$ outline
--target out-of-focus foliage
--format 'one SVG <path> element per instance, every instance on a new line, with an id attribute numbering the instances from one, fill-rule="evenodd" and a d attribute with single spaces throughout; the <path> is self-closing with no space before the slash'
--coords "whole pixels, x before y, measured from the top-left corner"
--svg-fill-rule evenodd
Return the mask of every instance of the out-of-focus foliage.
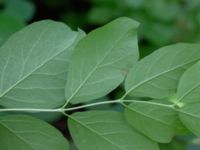
<path id="1" fill-rule="evenodd" d="M 19 20 L 16 18 L 12 16 L 3 14 L 0 13 L 0 45 L 13 33 L 18 30 L 22 28 L 25 24 L 23 21 Z"/>
<path id="2" fill-rule="evenodd" d="M 0 11 L 0 45 L 12 34 L 20 29 L 25 26 L 26 22 L 32 19 L 32 18 L 34 14 L 34 9 L 35 11 L 34 5 L 31 1 L 27 0 L 1 0 L 0 3 L 1 8 Z"/>
<path id="3" fill-rule="evenodd" d="M 82 4 L 89 3 L 90 7 L 85 11 L 80 12 L 75 9 L 67 10 L 61 14 L 61 20 L 66 22 L 74 27 L 79 27 L 88 29 L 88 25 L 90 28 L 99 26 L 109 22 L 111 20 L 120 16 L 127 16 L 135 19 L 141 23 L 139 34 L 140 40 L 142 43 L 141 48 L 143 56 L 149 54 L 152 50 L 162 46 L 167 45 L 171 43 L 182 42 L 200 42 L 200 0 L 136 0 L 93 0 L 89 1 L 83 0 L 78 0 Z M 57 2 L 56 5 L 58 5 L 58 0 L 52 0 L 47 3 L 51 4 Z M 62 0 L 59 1 L 62 3 Z"/>
<path id="4" fill-rule="evenodd" d="M 123 16 L 123 15 L 131 17 L 137 20 L 141 23 L 141 26 L 139 34 L 140 39 L 146 44 L 140 45 L 142 49 L 151 49 L 155 47 L 158 47 L 172 43 L 179 42 L 192 42 L 200 42 L 200 34 L 199 30 L 200 26 L 200 0 L 150 0 L 152 1 L 146 0 L 125 0 L 122 4 L 122 0 L 92 0 L 94 5 L 90 10 L 88 14 L 88 20 L 90 24 L 103 24 L 114 18 L 118 16 Z"/>

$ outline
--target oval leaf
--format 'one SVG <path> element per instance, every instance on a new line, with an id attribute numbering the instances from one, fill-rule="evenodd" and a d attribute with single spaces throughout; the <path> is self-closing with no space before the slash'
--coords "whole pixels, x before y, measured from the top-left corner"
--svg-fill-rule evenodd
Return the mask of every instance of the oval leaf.
<path id="1" fill-rule="evenodd" d="M 192 103 L 194 104 L 189 104 L 180 109 L 179 115 L 181 120 L 186 127 L 192 132 L 196 135 L 199 136 L 200 136 L 200 127 L 199 129 L 200 123 L 200 103 Z"/>
<path id="2" fill-rule="evenodd" d="M 66 88 L 65 90 L 65 94 L 67 102 L 76 103 L 84 102 L 98 98 L 103 96 L 107 94 L 117 87 L 123 80 L 124 78 L 123 74 L 127 72 L 128 68 L 134 64 L 137 60 L 138 56 L 137 33 L 138 23 L 133 20 L 126 18 L 119 18 L 108 24 L 100 28 L 93 31 L 80 41 L 75 49 L 70 62 Z"/>
<path id="3" fill-rule="evenodd" d="M 104 150 L 154 150 L 159 150 L 158 145 L 154 142 L 145 137 L 134 130 L 127 124 L 125 119 L 122 113 L 109 111 L 90 111 L 88 112 L 83 112 L 74 114 L 70 116 L 68 122 L 70 131 L 73 138 L 79 150 L 95 150 L 99 149 Z"/>
<path id="4" fill-rule="evenodd" d="M 48 20 L 31 24 L 27 27 L 13 35 L 0 49 L 0 104 L 9 107 L 27 107 L 36 108 L 40 107 L 45 108 L 57 107 L 64 103 L 64 90 L 68 65 L 69 58 L 71 54 L 71 50 L 70 48 L 77 39 L 79 35 L 71 30 L 70 28 L 61 23 L 56 22 Z"/>
<path id="5" fill-rule="evenodd" d="M 177 95 L 177 101 L 183 103 L 191 103 L 200 102 L 200 62 L 198 62 L 186 71 L 185 72 L 181 78 L 178 86 Z"/>
<path id="6" fill-rule="evenodd" d="M 154 98 L 163 98 L 168 97 L 176 92 L 178 81 L 181 76 L 185 70 L 186 68 L 200 59 L 200 45 L 196 44 L 174 44 L 176 45 L 172 45 L 164 47 L 156 51 L 143 59 L 136 65 L 134 67 L 128 74 L 127 78 L 125 82 L 125 88 L 127 93 L 131 96 L 151 97 Z"/>
<path id="7" fill-rule="evenodd" d="M 148 137 L 155 141 L 162 143 L 166 143 L 170 142 L 176 131 L 176 126 L 175 126 L 178 119 L 178 117 L 176 111 L 171 107 L 167 105 L 151 102 L 138 101 L 137 103 L 134 103 L 126 107 L 125 112 L 126 117 L 129 123 L 139 131 Z"/>
<path id="8" fill-rule="evenodd" d="M 13 116 L 8 116 L 0 118 L 0 145 L 2 150 L 11 150 L 15 149 L 22 150 L 69 150 L 69 145 L 68 143 L 62 135 L 62 134 L 58 132 L 55 128 L 44 122 L 38 119 L 29 116 L 19 115 L 11 115 Z"/>

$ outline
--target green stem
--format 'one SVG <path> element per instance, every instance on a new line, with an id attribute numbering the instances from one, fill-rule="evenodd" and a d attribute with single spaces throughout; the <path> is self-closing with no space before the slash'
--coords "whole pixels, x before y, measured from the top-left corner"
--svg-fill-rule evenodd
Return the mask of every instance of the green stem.
<path id="1" fill-rule="evenodd" d="M 1 107 L 0 112 L 30 112 L 34 113 L 39 112 L 62 112 L 62 109 L 49 109 L 43 108 L 45 109 L 35 108 L 2 108 Z"/>
<path id="2" fill-rule="evenodd" d="M 147 101 L 130 100 L 126 100 L 118 99 L 117 100 L 107 101 L 97 102 L 93 103 L 80 106 L 73 107 L 69 108 L 64 108 L 52 109 L 48 109 L 32 108 L 4 108 L 0 109 L 0 112 L 30 112 L 34 113 L 39 112 L 55 112 L 64 113 L 68 111 L 71 111 L 80 109 L 87 108 L 95 106 L 103 105 L 107 104 L 111 104 L 118 103 L 124 106 L 127 106 L 123 103 L 140 103 L 151 104 L 161 106 L 173 108 L 173 105 L 169 105 L 163 104 Z"/>
<path id="3" fill-rule="evenodd" d="M 108 104 L 120 103 L 120 100 L 110 100 L 112 101 L 107 101 L 97 102 L 93 103 L 80 106 L 68 108 L 65 108 L 62 110 L 67 111 L 77 110 L 80 109 L 87 108 L 95 106 L 103 105 Z"/>
<path id="4" fill-rule="evenodd" d="M 93 103 L 80 106 L 73 107 L 69 108 L 63 108 L 53 109 L 49 109 L 33 108 L 4 108 L 0 109 L 0 112 L 62 112 L 60 113 L 64 112 L 76 110 L 90 107 L 101 105 L 107 104 L 120 103 L 120 101 L 118 100 L 113 100 L 111 101 L 105 101 Z M 129 102 L 131 102 L 130 100 Z"/>

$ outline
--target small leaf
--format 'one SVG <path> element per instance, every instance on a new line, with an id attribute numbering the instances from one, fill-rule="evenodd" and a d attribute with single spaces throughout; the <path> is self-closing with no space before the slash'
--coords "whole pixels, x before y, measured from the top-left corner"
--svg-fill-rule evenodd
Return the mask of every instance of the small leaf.
<path id="1" fill-rule="evenodd" d="M 75 49 L 70 62 L 66 88 L 65 90 L 65 94 L 67 102 L 76 103 L 84 102 L 102 97 L 109 93 L 118 86 L 122 82 L 124 78 L 123 74 L 125 74 L 132 65 L 137 61 L 138 57 L 137 33 L 138 23 L 133 20 L 126 18 L 119 18 L 108 24 L 100 28 L 93 31 L 80 41 Z"/>
<path id="2" fill-rule="evenodd" d="M 171 107 L 167 105 L 151 102 L 138 101 L 137 103 L 130 104 L 130 105 L 126 107 L 125 114 L 129 123 L 139 131 L 148 137 L 155 141 L 162 143 L 166 143 L 170 142 L 172 138 L 175 134 L 176 126 L 176 122 L 178 118 L 176 111 Z"/>
<path id="3" fill-rule="evenodd" d="M 0 120 L 0 146 L 2 150 L 11 150 L 15 149 L 20 150 L 69 150 L 69 145 L 68 143 L 62 135 L 62 134 L 58 132 L 55 128 L 44 122 L 38 119 L 29 116 L 19 115 L 13 115 L 11 116 L 1 117 Z"/>
<path id="4" fill-rule="evenodd" d="M 46 108 L 50 108 L 59 106 L 63 104 L 65 100 L 64 95 L 64 90 L 68 65 L 69 58 L 71 54 L 73 44 L 79 39 L 79 34 L 74 32 L 68 27 L 64 24 L 48 20 L 44 20 L 30 25 L 22 30 L 11 36 L 7 42 L 0 48 L 0 104 L 9 107 L 26 107 L 37 108 L 41 107 Z"/>
<path id="5" fill-rule="evenodd" d="M 195 135 L 200 136 L 200 127 L 199 129 L 200 123 L 200 103 L 192 103 L 194 104 L 189 104 L 184 106 L 184 107 L 180 109 L 180 113 L 179 114 L 180 118 L 183 123 L 189 130 L 195 134 Z"/>
<path id="6" fill-rule="evenodd" d="M 177 101 L 183 103 L 191 103 L 200 102 L 200 69 L 200 62 L 197 63 L 187 70 L 185 72 L 181 78 L 179 82 L 177 93 Z"/>
<path id="7" fill-rule="evenodd" d="M 168 97 L 176 92 L 178 81 L 181 76 L 186 69 L 191 65 L 200 59 L 200 45 L 196 44 L 177 44 L 173 45 L 167 46 L 156 51 L 150 55 L 139 61 L 129 73 L 125 82 L 125 88 L 127 93 L 131 96 L 150 97 L 159 99 L 163 98 Z"/>
<path id="8" fill-rule="evenodd" d="M 70 131 L 73 138 L 79 150 L 134 150 L 159 150 L 158 145 L 154 142 L 143 136 L 133 129 L 127 124 L 125 119 L 122 113 L 109 111 L 91 111 L 87 112 L 83 112 L 74 114 L 70 116 L 68 122 Z"/>

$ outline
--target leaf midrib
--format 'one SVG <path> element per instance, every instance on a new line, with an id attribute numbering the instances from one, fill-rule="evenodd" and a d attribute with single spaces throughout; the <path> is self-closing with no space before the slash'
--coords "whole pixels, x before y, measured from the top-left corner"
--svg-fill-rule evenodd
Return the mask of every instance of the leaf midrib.
<path id="1" fill-rule="evenodd" d="M 71 116 L 67 116 L 69 117 L 73 120 L 79 124 L 83 127 L 95 134 L 109 143 L 113 145 L 120 150 L 123 150 L 123 146 L 122 148 L 121 146 L 114 143 L 105 137 L 100 134 L 100 133 L 96 131 L 91 128 L 90 128 L 83 123 L 79 121 L 76 119 L 74 118 L 76 117 Z"/>
<path id="2" fill-rule="evenodd" d="M 133 91 L 134 90 L 138 88 L 147 82 L 148 82 L 162 75 L 170 72 L 176 70 L 176 69 L 184 66 L 194 62 L 198 60 L 199 59 L 200 59 L 200 58 L 194 60 L 193 60 L 186 63 L 180 64 L 182 65 L 177 65 L 177 66 L 170 69 L 166 71 L 160 73 L 151 77 L 148 79 L 144 80 L 144 81 L 137 84 L 131 88 L 126 92 L 126 95 Z"/>
<path id="3" fill-rule="evenodd" d="M 171 128 L 171 127 L 175 127 L 170 125 L 171 124 L 167 124 L 167 123 L 162 121 L 155 118 L 153 118 L 150 116 L 141 112 L 135 110 L 129 106 L 127 106 L 125 107 L 132 111 L 137 113 L 138 114 L 153 120 L 156 122 L 160 123 Z"/>
<path id="4" fill-rule="evenodd" d="M 83 81 L 78 87 L 75 91 L 68 99 L 66 102 L 67 105 L 79 91 L 91 76 L 98 68 L 107 56 L 112 52 L 113 48 L 115 48 L 116 44 L 116 43 L 118 43 L 122 40 L 125 35 L 123 34 L 115 43 L 115 44 L 113 44 L 109 51 L 108 50 L 102 58 L 97 64 L 91 71 L 90 73 L 89 71 L 89 73 Z M 125 32 L 127 33 L 132 30 L 130 29 Z"/>
<path id="5" fill-rule="evenodd" d="M 0 125 L 4 128 L 6 128 L 9 132 L 22 141 L 22 142 L 33 150 L 38 150 L 36 149 L 30 145 L 29 144 L 28 142 L 21 137 L 19 135 L 15 134 L 15 132 L 7 126 L 1 121 L 0 120 Z"/>
<path id="6" fill-rule="evenodd" d="M 72 44 L 66 45 L 68 46 L 64 48 L 60 51 L 48 59 L 43 63 L 37 67 L 32 71 L 26 75 L 14 84 L 0 95 L 0 99 L 1 98 L 11 90 L 17 86 L 18 84 L 22 82 L 36 71 L 42 67 L 54 58 L 61 54 L 62 53 L 74 43 L 72 42 Z M 75 38 L 76 40 L 77 35 L 75 35 L 73 40 L 71 39 L 70 41 L 74 41 Z"/>
<path id="7" fill-rule="evenodd" d="M 200 83 L 198 83 L 198 84 L 194 86 L 184 94 L 178 99 L 178 102 L 182 101 L 185 97 L 189 95 L 191 92 L 199 87 L 200 87 Z"/>
<path id="8" fill-rule="evenodd" d="M 179 110 L 179 112 L 187 115 L 195 118 L 200 119 L 200 116 L 195 115 L 182 110 Z"/>

